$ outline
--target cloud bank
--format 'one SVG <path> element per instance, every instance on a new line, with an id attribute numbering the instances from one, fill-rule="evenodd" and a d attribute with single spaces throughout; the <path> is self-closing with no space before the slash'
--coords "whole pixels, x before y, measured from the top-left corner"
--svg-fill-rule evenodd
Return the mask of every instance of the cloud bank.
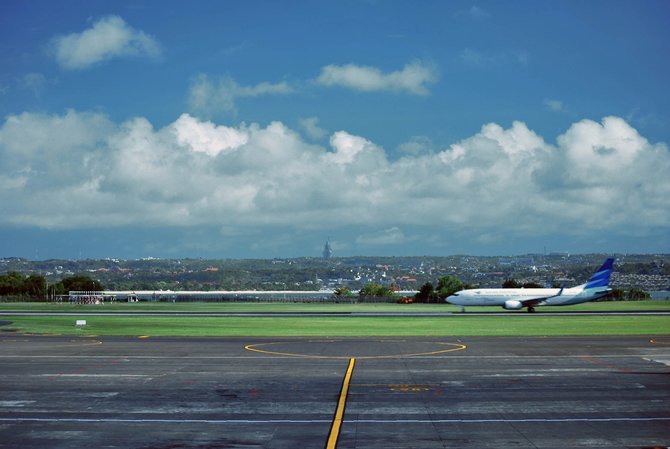
<path id="1" fill-rule="evenodd" d="M 159 58 L 161 54 L 161 46 L 155 38 L 131 27 L 120 17 L 114 15 L 101 18 L 89 28 L 80 33 L 74 33 L 53 38 L 51 44 L 55 59 L 61 67 L 72 70 L 79 69 L 84 69 L 101 62 L 118 57 L 145 57 L 153 59 Z"/>
<path id="2" fill-rule="evenodd" d="M 103 114 L 71 110 L 59 115 L 28 113 L 8 116 L 0 128 L 0 194 L 3 206 L 0 225 L 56 229 L 85 229 L 121 226 L 218 226 L 228 235 L 271 226 L 289 226 L 294 229 L 319 230 L 365 226 L 358 243 L 389 244 L 414 239 L 405 229 L 430 229 L 442 233 L 468 233 L 484 240 L 496 235 L 542 236 L 559 232 L 595 236 L 607 231 L 641 235 L 670 227 L 670 153 L 664 144 L 652 144 L 620 117 L 606 117 L 600 122 L 584 120 L 572 124 L 557 140 L 557 145 L 550 144 L 520 121 L 507 128 L 491 122 L 474 135 L 438 152 L 411 153 L 392 161 L 384 149 L 364 137 L 341 131 L 331 134 L 328 147 L 303 141 L 299 133 L 279 122 L 233 126 L 204 121 L 187 114 L 159 130 L 141 116 L 118 124 Z"/>

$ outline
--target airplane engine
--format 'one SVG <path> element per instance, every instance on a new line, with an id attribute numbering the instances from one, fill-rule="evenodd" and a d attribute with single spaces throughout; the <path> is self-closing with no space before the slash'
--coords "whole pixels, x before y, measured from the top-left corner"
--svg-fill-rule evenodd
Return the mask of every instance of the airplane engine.
<path id="1" fill-rule="evenodd" d="M 504 302 L 503 308 L 509 310 L 518 310 L 522 309 L 523 305 L 520 301 L 516 300 L 509 300 Z"/>

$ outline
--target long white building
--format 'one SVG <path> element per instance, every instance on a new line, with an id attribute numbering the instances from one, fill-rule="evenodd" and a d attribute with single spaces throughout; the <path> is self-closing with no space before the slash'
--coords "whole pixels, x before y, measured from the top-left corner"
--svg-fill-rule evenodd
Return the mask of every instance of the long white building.
<path id="1" fill-rule="evenodd" d="M 170 302 L 205 301 L 228 302 L 240 301 L 255 302 L 332 302 L 336 299 L 334 290 L 306 291 L 291 291 L 287 290 L 277 291 L 258 291 L 254 290 L 242 291 L 182 291 L 160 290 L 107 291 L 72 291 L 61 299 L 65 302 L 72 302 L 91 303 L 103 301 L 122 301 L 126 302 L 145 301 Z M 401 291 L 397 294 L 403 296 L 413 296 L 417 291 Z M 344 302 L 348 298 L 338 298 Z M 358 292 L 351 292 L 357 295 Z"/>

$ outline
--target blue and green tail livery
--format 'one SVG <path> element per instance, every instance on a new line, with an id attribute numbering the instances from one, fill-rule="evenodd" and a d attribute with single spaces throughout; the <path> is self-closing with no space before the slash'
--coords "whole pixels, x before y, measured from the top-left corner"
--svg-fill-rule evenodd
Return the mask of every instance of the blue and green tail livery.
<path id="1" fill-rule="evenodd" d="M 608 258 L 599 269 L 597 272 L 592 275 L 585 285 L 585 289 L 589 289 L 597 287 L 604 287 L 608 286 L 613 268 L 614 258 Z"/>

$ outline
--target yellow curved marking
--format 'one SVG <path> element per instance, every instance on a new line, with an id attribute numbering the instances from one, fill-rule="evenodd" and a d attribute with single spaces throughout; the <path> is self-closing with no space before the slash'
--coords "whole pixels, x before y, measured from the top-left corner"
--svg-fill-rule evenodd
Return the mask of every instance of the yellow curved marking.
<path id="1" fill-rule="evenodd" d="M 255 352 L 271 355 L 310 358 L 333 359 L 351 359 L 351 356 L 329 356 L 293 353 L 276 351 L 270 351 L 262 349 L 256 347 L 283 344 L 289 344 L 293 342 L 271 342 L 269 343 L 252 344 L 244 346 L 244 349 Z M 438 345 L 453 346 L 452 348 L 434 351 L 417 353 L 388 355 L 370 356 L 357 356 L 356 359 L 380 359 L 391 358 L 408 357 L 425 356 L 441 354 L 463 350 L 467 349 L 466 345 L 450 343 L 434 342 L 426 342 Z M 337 340 L 332 340 L 331 342 L 337 342 Z M 309 343 L 314 342 L 310 340 Z"/>

